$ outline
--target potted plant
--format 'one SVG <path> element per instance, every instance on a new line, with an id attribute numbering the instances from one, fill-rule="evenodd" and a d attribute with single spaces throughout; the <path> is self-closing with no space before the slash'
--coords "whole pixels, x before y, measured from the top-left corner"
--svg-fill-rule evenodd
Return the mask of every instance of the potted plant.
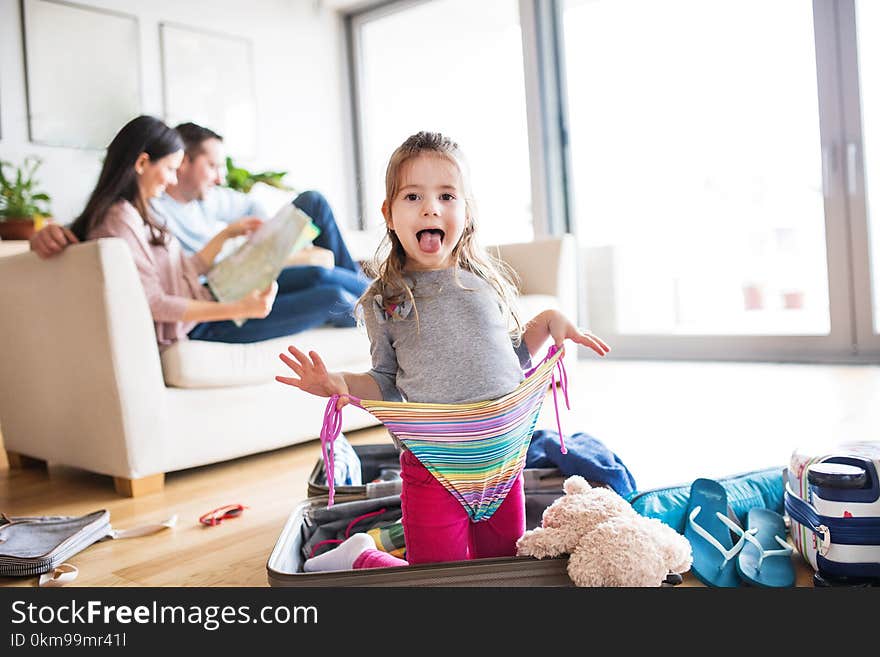
<path id="1" fill-rule="evenodd" d="M 226 179 L 226 186 L 244 193 L 249 193 L 254 184 L 260 182 L 285 191 L 295 191 L 294 189 L 286 185 L 282 182 L 283 178 L 287 175 L 287 171 L 275 171 L 251 172 L 244 168 L 234 165 L 231 157 L 226 157 L 226 164 L 227 168 Z"/>
<path id="2" fill-rule="evenodd" d="M 21 167 L 16 167 L 11 163 L 0 160 L 0 238 L 6 240 L 29 239 L 35 230 L 35 224 L 41 224 L 50 213 L 49 207 L 50 197 L 44 192 L 38 190 L 38 183 L 34 176 L 43 161 L 34 156 L 28 156 Z M 9 174 L 5 171 L 7 166 L 11 170 Z"/>

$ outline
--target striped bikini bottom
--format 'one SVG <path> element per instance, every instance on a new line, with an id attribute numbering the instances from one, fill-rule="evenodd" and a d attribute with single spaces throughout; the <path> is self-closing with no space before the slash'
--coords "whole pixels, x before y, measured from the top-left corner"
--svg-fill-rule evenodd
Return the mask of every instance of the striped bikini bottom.
<path id="1" fill-rule="evenodd" d="M 350 402 L 369 412 L 386 426 L 460 503 L 474 522 L 488 519 L 498 509 L 523 469 L 532 434 L 549 384 L 553 392 L 562 451 L 566 452 L 560 421 L 555 380 L 557 370 L 565 402 L 568 408 L 567 377 L 562 359 L 565 350 L 554 345 L 540 364 L 528 372 L 515 390 L 498 399 L 464 404 L 413 403 L 364 400 L 348 395 Z M 322 451 L 329 489 L 329 506 L 333 504 L 334 486 L 333 442 L 341 431 L 341 411 L 336 409 L 339 395 L 334 395 L 327 404 L 321 436 Z"/>

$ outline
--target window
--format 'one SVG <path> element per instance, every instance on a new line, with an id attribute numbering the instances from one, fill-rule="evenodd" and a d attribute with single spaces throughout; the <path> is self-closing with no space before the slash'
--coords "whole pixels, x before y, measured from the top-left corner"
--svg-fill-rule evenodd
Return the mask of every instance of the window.
<path id="1" fill-rule="evenodd" d="M 880 79 L 880 65 L 880 43 L 874 40 L 880 32 L 880 3 L 860 0 L 856 3 L 858 58 L 858 80 L 861 103 L 860 111 L 864 153 L 864 179 L 866 212 L 868 221 L 868 235 L 867 248 L 869 256 L 871 296 L 873 311 L 871 331 L 873 335 L 880 333 L 880 225 L 875 208 L 880 208 L 880 118 Z M 858 156 L 854 143 L 850 148 L 853 157 Z"/>
<path id="2" fill-rule="evenodd" d="M 391 151 L 408 135 L 420 129 L 445 131 L 461 143 L 471 163 L 485 242 L 528 240 L 548 229 L 572 231 L 578 238 L 582 321 L 613 344 L 616 357 L 870 362 L 880 356 L 880 228 L 875 218 L 880 192 L 880 62 L 880 3 L 873 0 L 506 0 L 435 0 L 428 2 L 396 2 L 354 15 L 351 22 L 355 58 L 361 191 L 366 225 L 380 225 L 384 168 Z"/>
<path id="3" fill-rule="evenodd" d="M 422 130 L 442 132 L 460 144 L 470 167 L 478 214 L 479 228 L 484 244 L 529 240 L 533 237 L 529 156 L 520 26 L 517 0 L 440 0 L 420 4 L 404 3 L 357 15 L 351 24 L 356 62 L 356 81 L 360 144 L 360 190 L 365 228 L 383 223 L 380 209 L 384 196 L 384 174 L 389 156 L 408 136 Z"/>
<path id="4" fill-rule="evenodd" d="M 747 0 L 731 3 L 718 0 L 563 0 L 559 6 L 565 73 L 562 86 L 567 107 L 570 225 L 578 237 L 583 273 L 582 295 L 591 327 L 615 344 L 620 355 L 663 357 L 846 359 L 852 357 L 855 319 L 849 211 L 852 205 L 844 181 L 854 149 L 844 143 L 846 122 L 839 110 L 841 84 L 836 50 L 842 38 L 835 17 L 839 3 Z"/>
<path id="5" fill-rule="evenodd" d="M 702 0 L 618 0 L 566 3 L 564 21 L 576 232 L 585 254 L 602 253 L 601 266 L 589 269 L 608 286 L 608 313 L 600 321 L 613 333 L 687 335 L 766 334 L 826 335 L 830 330 L 814 37 L 810 6 L 798 0 L 767 2 L 752 0 L 721 4 Z"/>

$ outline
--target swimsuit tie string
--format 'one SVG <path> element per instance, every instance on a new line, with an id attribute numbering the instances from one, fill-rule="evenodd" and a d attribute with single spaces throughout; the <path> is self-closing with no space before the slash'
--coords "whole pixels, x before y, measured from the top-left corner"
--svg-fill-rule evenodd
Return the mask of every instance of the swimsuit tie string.
<path id="1" fill-rule="evenodd" d="M 342 411 L 337 406 L 340 395 L 334 394 L 329 399 L 325 409 L 324 418 L 320 436 L 321 445 L 329 492 L 328 507 L 333 505 L 335 488 L 335 472 L 333 444 L 336 439 L 340 434 L 342 423 Z M 346 394 L 351 403 L 360 406 L 360 399 Z"/>

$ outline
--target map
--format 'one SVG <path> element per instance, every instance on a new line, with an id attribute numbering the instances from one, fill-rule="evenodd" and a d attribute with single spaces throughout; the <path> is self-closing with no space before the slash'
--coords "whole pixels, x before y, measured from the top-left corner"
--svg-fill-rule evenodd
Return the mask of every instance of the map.
<path id="1" fill-rule="evenodd" d="M 237 301 L 252 291 L 265 289 L 277 278 L 290 254 L 308 245 L 320 234 L 320 230 L 306 213 L 290 203 L 284 205 L 273 218 L 263 223 L 239 249 L 213 266 L 206 275 L 206 282 L 217 300 L 223 302 Z M 242 326 L 247 319 L 234 319 L 237 325 Z"/>

